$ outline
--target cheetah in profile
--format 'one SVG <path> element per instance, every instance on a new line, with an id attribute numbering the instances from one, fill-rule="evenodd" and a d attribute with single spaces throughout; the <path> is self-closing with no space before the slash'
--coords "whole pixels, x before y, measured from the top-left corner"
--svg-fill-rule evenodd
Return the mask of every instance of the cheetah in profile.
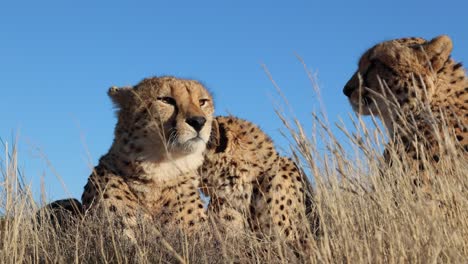
<path id="1" fill-rule="evenodd" d="M 405 153 L 413 169 L 423 172 L 420 179 L 412 179 L 415 184 L 430 182 L 429 178 L 424 172 L 424 159 L 435 165 L 448 150 L 439 146 L 441 139 L 437 140 L 444 128 L 448 128 L 448 133 L 455 143 L 455 147 L 464 158 L 468 158 L 468 79 L 461 63 L 455 62 L 450 56 L 452 49 L 452 41 L 448 36 L 442 35 L 428 41 L 421 38 L 405 38 L 387 41 L 378 44 L 364 53 L 359 62 L 358 69 L 343 89 L 344 94 L 348 97 L 353 109 L 360 114 L 366 115 L 375 114 L 381 119 L 389 131 L 392 139 L 390 143 L 395 145 L 400 154 Z M 391 150 L 387 148 L 384 155 L 389 162 L 389 154 Z"/>
<path id="2" fill-rule="evenodd" d="M 275 237 L 279 236 L 290 241 L 300 241 L 304 243 L 309 237 L 310 232 L 307 217 L 312 205 L 311 188 L 305 176 L 296 166 L 293 161 L 278 154 L 271 139 L 258 127 L 250 122 L 232 116 L 228 117 L 216 117 L 213 123 L 212 136 L 205 155 L 205 161 L 200 169 L 200 174 L 202 178 L 202 191 L 211 198 L 208 210 L 208 215 L 214 215 L 221 227 L 225 228 L 227 232 L 238 234 L 243 230 L 250 230 L 262 234 Z"/>
<path id="3" fill-rule="evenodd" d="M 84 209 L 100 213 L 107 212 L 119 219 L 124 228 L 124 233 L 131 237 L 133 233 L 132 228 L 136 223 L 137 218 L 152 220 L 167 226 L 178 226 L 190 232 L 197 230 L 200 223 L 206 220 L 205 210 L 198 189 L 200 180 L 196 170 L 203 163 L 203 152 L 210 137 L 214 108 L 210 93 L 197 81 L 180 79 L 172 77 L 154 77 L 142 81 L 134 87 L 110 88 L 108 93 L 117 109 L 118 120 L 115 130 L 115 137 L 109 152 L 100 158 L 99 165 L 95 167 L 84 189 L 82 200 Z"/>

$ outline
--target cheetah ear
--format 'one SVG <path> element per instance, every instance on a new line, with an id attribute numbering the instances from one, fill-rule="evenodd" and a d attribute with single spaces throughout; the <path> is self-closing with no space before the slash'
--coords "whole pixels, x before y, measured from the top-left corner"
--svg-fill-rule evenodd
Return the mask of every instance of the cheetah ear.
<path id="1" fill-rule="evenodd" d="M 132 87 L 128 86 L 124 87 L 122 87 L 113 86 L 109 88 L 108 93 L 109 96 L 112 100 L 116 107 L 121 109 L 126 107 L 130 105 L 132 100 L 134 96 L 134 93 Z"/>
<path id="2" fill-rule="evenodd" d="M 212 149 L 217 147 L 220 143 L 220 135 L 219 126 L 217 120 L 214 118 L 212 122 L 212 127 L 210 137 L 207 144 L 207 149 Z"/>
<path id="3" fill-rule="evenodd" d="M 430 61 L 433 69 L 436 71 L 440 70 L 443 66 L 445 62 L 449 59 L 453 47 L 452 40 L 446 35 L 442 35 L 432 39 L 432 40 L 427 43 L 423 45 L 424 50 L 428 56 L 428 58 Z"/>

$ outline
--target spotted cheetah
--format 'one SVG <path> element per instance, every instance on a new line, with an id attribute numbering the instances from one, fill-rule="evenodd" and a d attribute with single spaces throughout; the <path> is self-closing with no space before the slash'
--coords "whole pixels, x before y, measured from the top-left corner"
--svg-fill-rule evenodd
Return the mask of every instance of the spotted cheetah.
<path id="1" fill-rule="evenodd" d="M 84 210 L 109 213 L 119 220 L 129 238 L 133 236 L 132 228 L 138 219 L 155 220 L 164 225 L 180 227 L 189 232 L 195 231 L 206 218 L 205 210 L 198 191 L 199 177 L 196 170 L 203 163 L 203 152 L 210 137 L 214 108 L 211 94 L 197 81 L 180 79 L 173 77 L 153 77 L 142 81 L 134 87 L 110 88 L 108 93 L 117 109 L 118 120 L 115 130 L 115 137 L 109 152 L 102 157 L 89 178 L 82 196 Z"/>
<path id="2" fill-rule="evenodd" d="M 250 230 L 258 233 L 275 237 L 279 236 L 287 240 L 304 242 L 309 236 L 308 223 L 306 215 L 311 207 L 311 189 L 304 174 L 297 168 L 293 161 L 278 154 L 271 139 L 258 127 L 252 123 L 233 116 L 225 117 L 219 116 L 214 119 L 212 135 L 205 156 L 205 161 L 199 171 L 202 178 L 202 191 L 211 198 L 208 209 L 209 215 L 214 215 L 220 225 L 226 232 L 239 234 L 243 230 Z"/>
<path id="3" fill-rule="evenodd" d="M 399 153 L 406 153 L 412 169 L 422 172 L 418 179 L 412 178 L 413 182 L 419 184 L 431 181 L 425 172 L 424 160 L 436 165 L 440 158 L 449 150 L 440 146 L 442 132 L 446 126 L 449 130 L 447 134 L 455 141 L 455 147 L 464 158 L 468 158 L 468 80 L 461 63 L 455 62 L 450 56 L 452 49 L 452 41 L 448 36 L 442 35 L 428 41 L 421 38 L 405 38 L 387 41 L 378 44 L 364 53 L 359 62 L 358 69 L 343 89 L 344 94 L 348 97 L 353 109 L 360 114 L 366 115 L 375 114 L 381 119 L 390 132 L 391 138 L 390 144 L 394 144 Z M 384 155 L 389 162 L 391 149 L 387 148 Z"/>

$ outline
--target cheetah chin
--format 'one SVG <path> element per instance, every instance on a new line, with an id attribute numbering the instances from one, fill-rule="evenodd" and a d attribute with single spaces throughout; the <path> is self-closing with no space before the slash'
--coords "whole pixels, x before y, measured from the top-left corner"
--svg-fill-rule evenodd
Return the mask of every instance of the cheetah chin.
<path id="1" fill-rule="evenodd" d="M 173 157 L 175 153 L 180 153 L 180 155 L 184 155 L 192 153 L 198 153 L 202 154 L 205 150 L 206 148 L 206 144 L 207 140 L 206 140 L 201 137 L 197 135 L 198 136 L 196 136 L 185 141 L 184 142 L 173 145 L 170 150 L 171 150 Z"/>

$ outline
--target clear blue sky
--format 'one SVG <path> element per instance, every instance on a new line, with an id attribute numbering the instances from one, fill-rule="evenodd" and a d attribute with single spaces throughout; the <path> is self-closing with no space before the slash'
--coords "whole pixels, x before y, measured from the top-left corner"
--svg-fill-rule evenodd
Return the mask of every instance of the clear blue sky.
<path id="1" fill-rule="evenodd" d="M 218 114 L 232 113 L 257 123 L 283 148 L 286 143 L 278 131 L 282 126 L 274 112 L 273 100 L 278 98 L 274 88 L 261 66 L 266 65 L 294 108 L 294 112 L 306 126 L 310 126 L 310 114 L 318 106 L 307 76 L 294 54 L 300 55 L 317 75 L 329 118 L 332 124 L 352 110 L 341 91 L 343 86 L 355 70 L 358 57 L 371 45 L 384 40 L 407 36 L 430 38 L 440 34 L 449 34 L 454 42 L 454 59 L 468 62 L 468 1 L 413 1 L 409 0 L 375 1 L 129 1 L 1 1 L 0 7 L 0 137 L 10 142 L 14 136 L 18 135 L 20 165 L 36 191 L 43 175 L 49 200 L 67 197 L 55 176 L 53 170 L 63 178 L 71 196 L 79 197 L 92 167 L 111 145 L 116 118 L 106 91 L 112 85 L 120 86 L 135 84 L 145 77 L 156 75 L 170 75 L 199 79 L 214 93 Z"/>

